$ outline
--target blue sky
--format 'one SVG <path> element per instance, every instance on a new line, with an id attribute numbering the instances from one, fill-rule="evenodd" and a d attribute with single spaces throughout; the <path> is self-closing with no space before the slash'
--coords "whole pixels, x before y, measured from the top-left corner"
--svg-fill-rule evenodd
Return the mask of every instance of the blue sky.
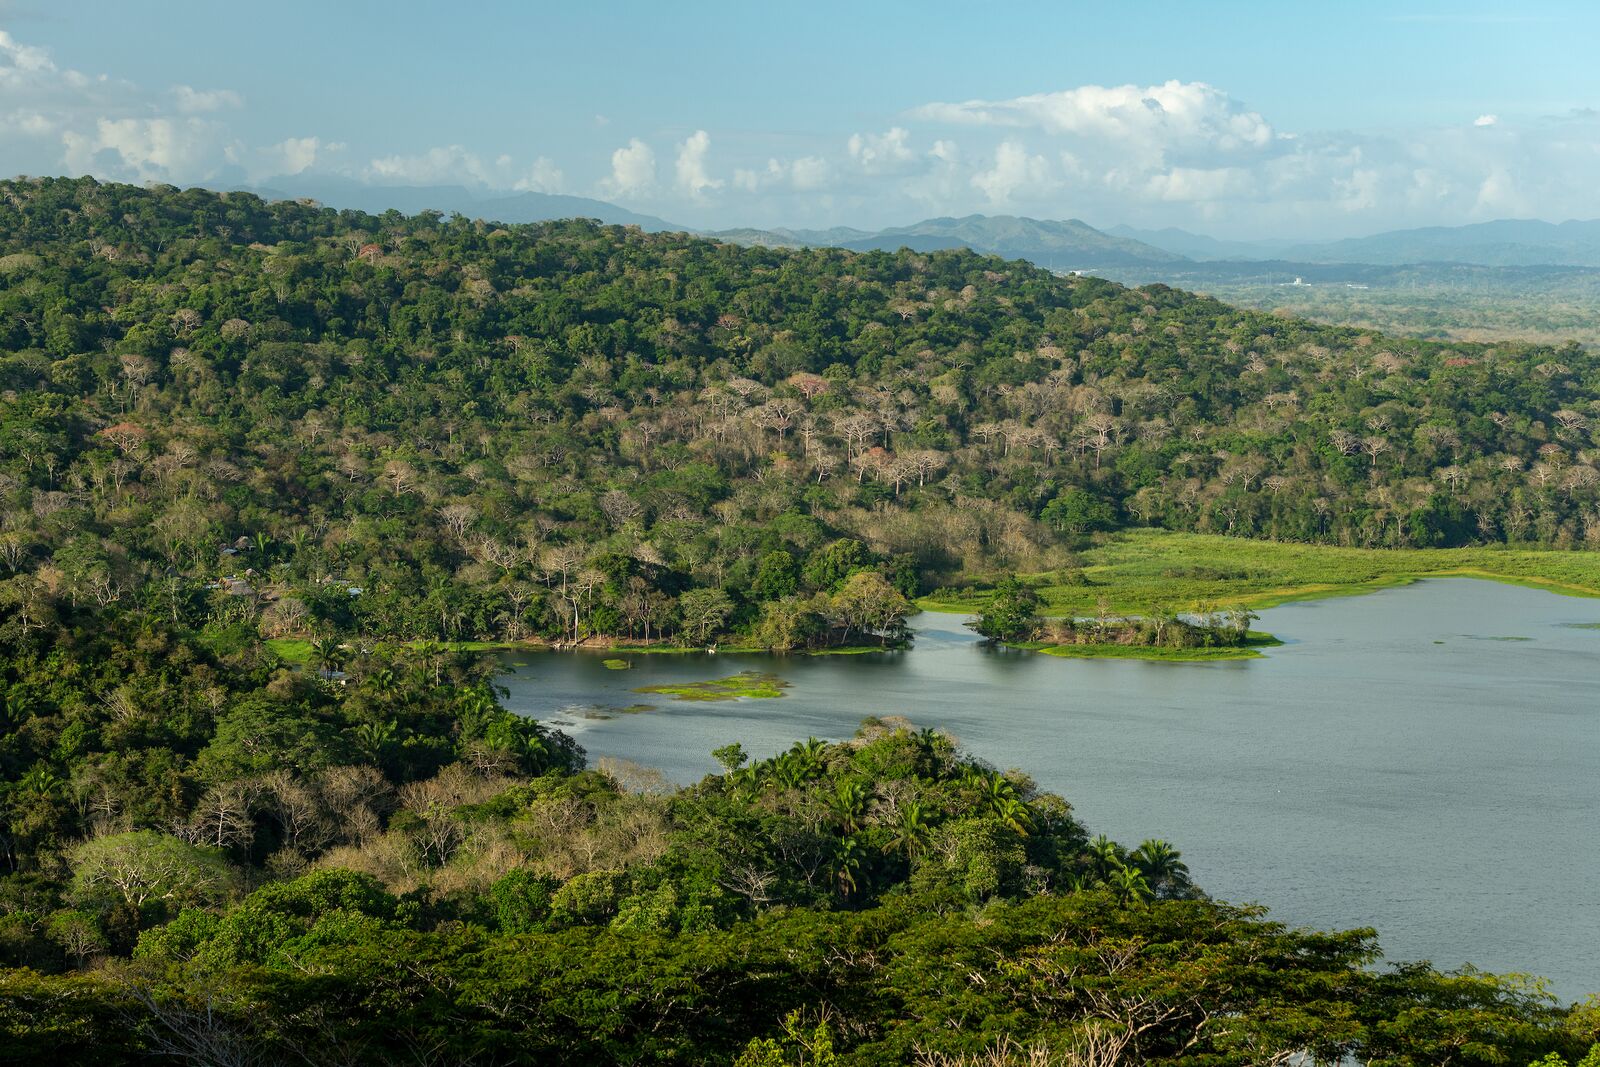
<path id="1" fill-rule="evenodd" d="M 1331 236 L 1504 217 L 1593 217 L 1600 178 L 1600 4 L 1026 3 L 982 6 L 950 3 L 429 3 L 283 0 L 270 4 L 120 0 L 0 0 L 0 170 L 220 185 L 333 175 L 376 184 L 449 184 L 595 195 L 690 226 L 887 226 L 937 214 L 1006 213 L 1150 226 L 1176 225 L 1229 237 Z"/>

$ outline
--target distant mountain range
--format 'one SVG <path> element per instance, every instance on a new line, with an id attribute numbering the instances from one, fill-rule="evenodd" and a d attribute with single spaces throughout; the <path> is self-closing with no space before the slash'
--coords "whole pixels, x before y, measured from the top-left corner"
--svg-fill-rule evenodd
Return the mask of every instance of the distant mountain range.
<path id="1" fill-rule="evenodd" d="M 943 217 L 873 232 L 842 228 L 826 230 L 731 230 L 710 232 L 706 235 L 739 244 L 800 247 L 829 246 L 861 251 L 910 249 L 921 252 L 962 248 L 1013 259 L 1025 259 L 1045 267 L 1060 270 L 1087 270 L 1112 267 L 1147 267 L 1182 264 L 1188 257 L 1150 244 L 1098 230 L 1079 220 L 1049 221 L 1021 217 L 972 215 L 960 218 Z"/>
<path id="2" fill-rule="evenodd" d="M 1221 239 L 1175 227 L 1156 229 L 1141 229 L 1126 225 L 1116 225 L 1104 231 L 1112 235 L 1134 240 L 1196 261 L 1255 260 L 1279 258 L 1284 251 L 1298 242 L 1281 240 L 1240 241 Z"/>
<path id="3" fill-rule="evenodd" d="M 740 244 L 779 247 L 839 247 L 859 251 L 907 248 L 920 252 L 966 247 L 981 253 L 1028 260 L 1055 270 L 1134 271 L 1160 281 L 1167 275 L 1189 282 L 1213 275 L 1232 278 L 1303 274 L 1308 278 L 1329 276 L 1329 267 L 1456 265 L 1507 268 L 1546 266 L 1600 268 L 1600 220 L 1551 223 L 1535 220 L 1504 220 L 1460 226 L 1406 229 L 1329 242 L 1225 240 L 1177 228 L 1141 229 L 1121 224 L 1102 231 L 1079 220 L 1052 221 L 1013 216 L 971 215 L 959 218 L 944 217 L 873 231 L 844 227 L 825 229 L 745 228 L 703 232 L 705 236 Z M 694 231 L 686 227 L 596 199 L 530 192 L 510 193 L 474 190 L 461 186 L 374 186 L 336 176 L 278 178 L 249 190 L 271 199 L 311 198 L 332 207 L 379 213 L 392 208 L 411 215 L 429 209 L 514 224 L 580 216 L 655 231 Z"/>
<path id="4" fill-rule="evenodd" d="M 1462 263 L 1489 266 L 1521 266 L 1552 265 L 1600 267 L 1600 220 L 1551 223 L 1538 220 L 1500 220 L 1456 227 L 1432 227 L 1394 231 L 1317 245 L 1294 246 L 1282 251 L 1285 258 L 1327 262 L 1334 261 L 1386 264 L 1429 263 Z"/>
<path id="5" fill-rule="evenodd" d="M 1558 266 L 1600 267 L 1600 220 L 1551 223 L 1538 220 L 1500 220 L 1452 227 L 1430 227 L 1390 231 L 1369 236 L 1326 242 L 1311 242 L 1280 240 L 1245 242 L 1221 240 L 1175 228 L 1147 231 L 1119 225 L 1107 231 L 1201 262 L 1278 260 L 1294 263 L 1395 265 L 1446 264 L 1498 267 Z"/>

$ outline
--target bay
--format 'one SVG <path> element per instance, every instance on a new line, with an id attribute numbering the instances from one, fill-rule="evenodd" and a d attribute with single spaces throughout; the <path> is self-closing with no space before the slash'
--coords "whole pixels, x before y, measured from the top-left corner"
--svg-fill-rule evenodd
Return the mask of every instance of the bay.
<path id="1" fill-rule="evenodd" d="M 716 770 L 710 749 L 737 740 L 758 759 L 807 737 L 846 739 L 868 715 L 896 715 L 953 733 L 965 750 L 1001 768 L 1017 767 L 1069 800 L 1086 826 L 1128 844 L 1159 836 L 1179 847 L 1198 884 L 1223 900 L 1264 903 L 1283 923 L 1324 928 L 1376 926 L 1388 957 L 1541 974 L 1567 1000 L 1600 990 L 1600 627 L 1600 603 L 1496 583 L 1446 578 L 1358 597 L 1290 604 L 1264 612 L 1260 626 L 1287 642 L 1257 660 L 1202 664 L 1060 659 L 984 646 L 951 614 L 916 616 L 911 651 L 828 657 L 688 654 L 622 656 L 629 669 L 608 669 L 598 654 L 535 652 L 504 656 L 511 707 L 573 733 L 591 756 L 638 763 L 683 784 Z M 745 670 L 772 673 L 790 684 L 781 698 L 687 703 L 634 689 L 723 677 Z"/>

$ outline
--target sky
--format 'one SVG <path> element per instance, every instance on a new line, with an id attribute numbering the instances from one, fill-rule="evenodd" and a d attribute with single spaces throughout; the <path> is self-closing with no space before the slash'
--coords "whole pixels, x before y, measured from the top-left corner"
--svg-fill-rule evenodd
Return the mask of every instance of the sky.
<path id="1" fill-rule="evenodd" d="M 183 0 L 0 0 L 0 174 L 92 174 L 102 179 L 227 187 L 339 178 L 381 185 L 448 185 L 593 196 L 695 228 L 853 226 L 870 230 L 939 215 L 1012 214 L 1192 230 L 1228 238 L 1321 238 L 1512 217 L 1557 220 L 1600 216 L 1600 3 L 1145 2 L 1140 3 L 763 2 L 409 2 L 405 0 L 275 0 L 270 4 Z"/>

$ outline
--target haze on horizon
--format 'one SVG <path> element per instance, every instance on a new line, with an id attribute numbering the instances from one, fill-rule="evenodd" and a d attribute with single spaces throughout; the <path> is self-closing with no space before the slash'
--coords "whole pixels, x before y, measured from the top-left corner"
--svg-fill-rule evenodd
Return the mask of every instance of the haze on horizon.
<path id="1" fill-rule="evenodd" d="M 822 3 L 783 13 L 729 2 L 671 5 L 600 3 L 537 10 L 505 2 L 456 9 L 425 3 L 274 4 L 271 14 L 191 0 L 0 2 L 0 171 L 224 187 L 338 179 L 377 185 L 450 185 L 595 197 L 697 228 L 889 226 L 935 215 L 1012 214 L 1194 230 L 1226 238 L 1331 237 L 1513 217 L 1591 218 L 1600 177 L 1600 70 L 1567 41 L 1600 38 L 1600 9 L 1577 3 L 1527 3 L 1512 14 L 1495 5 L 1357 3 L 1308 9 L 1286 4 L 1146 5 L 1138 18 L 1109 5 L 1015 4 L 996 17 L 964 5 Z"/>

